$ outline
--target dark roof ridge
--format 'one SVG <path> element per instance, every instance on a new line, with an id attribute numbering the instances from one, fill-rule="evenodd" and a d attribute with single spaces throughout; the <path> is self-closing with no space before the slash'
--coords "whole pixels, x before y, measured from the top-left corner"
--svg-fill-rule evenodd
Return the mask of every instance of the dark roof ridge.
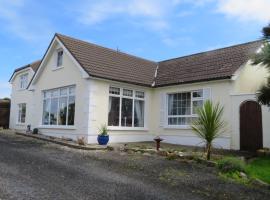
<path id="1" fill-rule="evenodd" d="M 94 46 L 100 48 L 108 50 L 112 52 L 121 54 L 127 56 L 133 57 L 134 58 L 143 60 L 149 62 L 154 63 L 158 64 L 156 63 L 158 62 L 154 61 L 144 58 L 137 56 L 127 53 L 120 51 L 115 50 L 111 48 L 106 47 L 96 44 L 83 40 L 76 38 L 68 36 L 63 34 L 57 33 L 55 33 L 56 36 L 65 37 L 69 38 L 73 40 L 77 40 L 77 41 L 85 43 L 85 44 Z"/>
<path id="2" fill-rule="evenodd" d="M 233 45 L 229 46 L 223 47 L 216 49 L 200 52 L 186 55 L 178 57 L 173 58 L 160 61 L 157 62 L 159 63 L 166 62 L 168 61 L 180 59 L 184 58 L 198 55 L 208 53 L 222 50 L 230 48 L 234 48 L 234 47 L 247 45 L 252 43 L 261 42 L 259 41 L 263 42 L 265 40 L 263 39 L 258 39 L 256 40 L 255 40 L 243 43 Z"/>
<path id="3" fill-rule="evenodd" d="M 41 61 L 42 60 L 37 60 L 35 61 L 34 61 L 21 67 L 15 69 L 14 72 L 17 72 L 32 66 L 32 65 L 37 63 Z"/>

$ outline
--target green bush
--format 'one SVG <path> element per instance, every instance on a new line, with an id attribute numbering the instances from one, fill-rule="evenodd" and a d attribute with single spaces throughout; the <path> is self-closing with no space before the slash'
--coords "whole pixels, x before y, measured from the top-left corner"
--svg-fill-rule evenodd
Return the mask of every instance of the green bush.
<path id="1" fill-rule="evenodd" d="M 224 158 L 218 161 L 218 168 L 222 171 L 220 172 L 226 173 L 241 172 L 245 172 L 245 165 L 244 161 L 241 160 L 233 157 L 227 157 L 225 158 Z"/>

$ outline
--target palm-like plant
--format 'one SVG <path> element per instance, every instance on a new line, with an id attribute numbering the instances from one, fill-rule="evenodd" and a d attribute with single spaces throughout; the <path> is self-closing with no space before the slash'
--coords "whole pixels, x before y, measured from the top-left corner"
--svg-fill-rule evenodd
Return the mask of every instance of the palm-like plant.
<path id="1" fill-rule="evenodd" d="M 270 74 L 270 43 L 269 45 L 270 37 L 270 23 L 268 26 L 264 27 L 262 31 L 263 33 L 264 44 L 260 52 L 254 55 L 252 59 L 252 64 L 255 65 L 261 64 L 261 65 L 266 67 Z M 270 76 L 267 81 L 267 84 L 262 86 L 259 90 L 258 92 L 257 99 L 261 104 L 266 105 L 270 105 Z"/>
<path id="2" fill-rule="evenodd" d="M 206 154 L 207 160 L 210 160 L 211 153 L 213 140 L 215 139 L 223 133 L 225 129 L 225 121 L 222 120 L 222 117 L 224 109 L 219 103 L 215 105 L 209 100 L 207 100 L 204 104 L 202 108 L 198 108 L 197 110 L 198 118 L 194 120 L 191 126 L 193 131 L 205 142 L 206 148 Z"/>

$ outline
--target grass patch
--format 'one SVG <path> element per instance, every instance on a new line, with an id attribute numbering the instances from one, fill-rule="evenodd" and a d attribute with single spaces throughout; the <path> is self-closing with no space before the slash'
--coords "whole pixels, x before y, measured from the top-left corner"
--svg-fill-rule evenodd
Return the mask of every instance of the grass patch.
<path id="1" fill-rule="evenodd" d="M 249 180 L 251 179 L 244 179 L 240 176 L 240 172 L 236 172 L 238 171 L 234 172 L 220 173 L 219 172 L 220 177 L 224 179 L 224 180 L 229 179 L 234 181 L 238 183 L 244 184 L 245 185 L 249 185 L 251 181 Z"/>
<path id="2" fill-rule="evenodd" d="M 241 160 L 237 158 L 233 157 L 224 157 L 224 158 L 219 160 L 217 164 L 218 164 L 218 167 L 222 173 L 230 173 L 232 174 L 236 172 L 245 172 L 245 165 L 244 161 Z"/>
<path id="3" fill-rule="evenodd" d="M 257 158 L 249 163 L 246 167 L 246 171 L 248 175 L 254 178 L 257 178 L 261 180 L 270 184 L 270 157 L 263 157 L 261 158 Z"/>

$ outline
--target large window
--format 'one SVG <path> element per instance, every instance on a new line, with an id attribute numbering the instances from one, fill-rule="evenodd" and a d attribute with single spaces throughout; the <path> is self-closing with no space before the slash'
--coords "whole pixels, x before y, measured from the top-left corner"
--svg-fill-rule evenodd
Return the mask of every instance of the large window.
<path id="1" fill-rule="evenodd" d="M 24 74 L 20 76 L 20 89 L 26 89 L 28 82 L 28 74 Z"/>
<path id="2" fill-rule="evenodd" d="M 134 127 L 144 127 L 144 112 L 145 102 L 144 98 L 145 98 L 144 92 L 135 90 L 125 89 L 114 87 L 110 87 L 109 92 L 109 105 L 108 122 L 108 126 Z"/>
<path id="3" fill-rule="evenodd" d="M 43 111 L 42 124 L 45 125 L 50 125 L 69 126 L 73 126 L 74 124 L 75 110 L 75 86 L 68 86 L 70 87 L 66 87 L 50 90 L 44 91 L 43 94 Z"/>
<path id="4" fill-rule="evenodd" d="M 22 104 L 18 104 L 18 123 L 20 123 L 24 124 L 25 123 L 26 113 L 26 104 L 24 103 L 20 103 Z"/>
<path id="5" fill-rule="evenodd" d="M 199 107 L 202 107 L 203 103 L 203 90 L 199 90 L 195 91 L 178 93 L 168 94 L 167 98 L 168 100 L 168 114 L 167 112 L 168 118 L 168 125 L 189 125 L 192 121 L 193 119 L 197 117 L 197 116 L 196 112 Z"/>

